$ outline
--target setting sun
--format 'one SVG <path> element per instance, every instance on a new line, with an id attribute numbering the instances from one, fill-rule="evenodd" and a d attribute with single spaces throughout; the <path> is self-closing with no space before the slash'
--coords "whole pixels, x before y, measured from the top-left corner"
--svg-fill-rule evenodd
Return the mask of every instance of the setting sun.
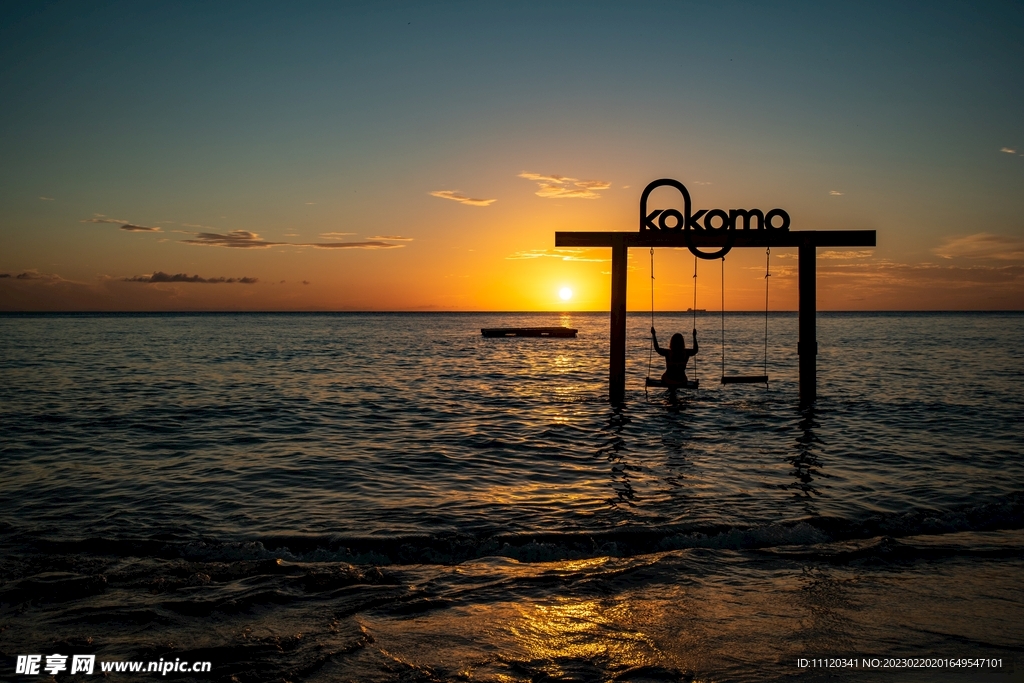
<path id="1" fill-rule="evenodd" d="M 563 301 L 567 301 L 572 298 L 573 292 L 570 288 L 566 287 L 560 288 L 559 295 Z"/>

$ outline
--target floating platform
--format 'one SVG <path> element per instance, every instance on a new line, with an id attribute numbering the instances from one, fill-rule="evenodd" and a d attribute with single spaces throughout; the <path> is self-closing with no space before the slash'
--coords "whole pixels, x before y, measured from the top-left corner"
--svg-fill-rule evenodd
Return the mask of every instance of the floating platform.
<path id="1" fill-rule="evenodd" d="M 645 382 L 645 387 L 653 387 L 675 389 L 695 389 L 699 388 L 699 380 L 693 380 L 685 382 L 676 382 L 659 379 L 647 378 Z"/>
<path id="2" fill-rule="evenodd" d="M 510 327 L 508 328 L 482 328 L 481 332 L 484 337 L 544 337 L 567 338 L 576 338 L 578 330 L 574 328 L 562 327 Z"/>

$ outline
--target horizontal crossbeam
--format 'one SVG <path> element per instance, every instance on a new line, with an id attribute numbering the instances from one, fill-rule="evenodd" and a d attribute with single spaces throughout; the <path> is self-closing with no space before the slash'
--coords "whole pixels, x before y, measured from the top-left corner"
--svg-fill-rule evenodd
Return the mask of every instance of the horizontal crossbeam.
<path id="1" fill-rule="evenodd" d="M 876 232 L 871 230 L 781 231 L 759 230 L 736 230 L 733 247 L 798 247 L 802 246 L 825 247 L 876 247 Z M 627 247 L 655 247 L 686 248 L 687 244 L 682 231 L 666 232 L 590 232 L 555 232 L 555 247 L 611 247 L 623 244 Z M 728 237 L 724 232 L 694 230 L 690 232 L 694 247 L 720 247 L 726 244 Z"/>

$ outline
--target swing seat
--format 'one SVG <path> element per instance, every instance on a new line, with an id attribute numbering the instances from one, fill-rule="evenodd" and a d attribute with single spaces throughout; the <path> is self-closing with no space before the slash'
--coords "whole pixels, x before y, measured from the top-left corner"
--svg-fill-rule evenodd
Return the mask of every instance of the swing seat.
<path id="1" fill-rule="evenodd" d="M 757 376 L 751 375 L 723 375 L 721 378 L 721 383 L 726 384 L 768 383 L 769 379 L 767 375 L 761 375 Z"/>
<path id="2" fill-rule="evenodd" d="M 676 382 L 665 380 L 651 378 L 647 378 L 645 382 L 645 387 L 656 387 L 674 389 L 697 389 L 699 386 L 699 380 L 692 380 L 684 382 Z"/>

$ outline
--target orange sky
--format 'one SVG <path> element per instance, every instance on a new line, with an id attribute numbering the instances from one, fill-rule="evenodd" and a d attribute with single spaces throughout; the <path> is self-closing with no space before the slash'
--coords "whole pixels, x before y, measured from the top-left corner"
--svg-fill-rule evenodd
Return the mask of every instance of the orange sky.
<path id="1" fill-rule="evenodd" d="M 965 7 L 931 14 L 893 9 L 877 22 L 839 8 L 782 15 L 738 5 L 682 10 L 675 4 L 651 3 L 639 9 L 622 6 L 489 7 L 470 13 L 403 4 L 290 13 L 282 9 L 154 9 L 118 19 L 65 4 L 12 17 L 2 28 L 0 85 L 9 103 L 0 116 L 0 310 L 608 310 L 609 250 L 554 250 L 555 230 L 636 230 L 639 193 L 653 178 L 676 177 L 689 187 L 696 208 L 783 207 L 792 215 L 792 229 L 877 229 L 877 249 L 819 250 L 819 310 L 1014 309 L 1024 308 L 1024 134 L 1020 126 L 1023 51 L 1013 27 L 1019 18 Z M 764 252 L 736 250 L 726 259 L 726 308 L 755 311 L 763 306 Z M 656 308 L 683 310 L 692 305 L 692 256 L 664 249 L 656 255 Z M 795 250 L 773 253 L 772 309 L 796 309 Z M 631 311 L 650 308 L 649 254 L 632 250 L 628 302 Z M 697 307 L 717 310 L 721 294 L 718 263 L 701 262 Z M 568 303 L 557 296 L 564 286 L 574 291 Z M 675 39 L 684 24 L 691 40 Z"/>

